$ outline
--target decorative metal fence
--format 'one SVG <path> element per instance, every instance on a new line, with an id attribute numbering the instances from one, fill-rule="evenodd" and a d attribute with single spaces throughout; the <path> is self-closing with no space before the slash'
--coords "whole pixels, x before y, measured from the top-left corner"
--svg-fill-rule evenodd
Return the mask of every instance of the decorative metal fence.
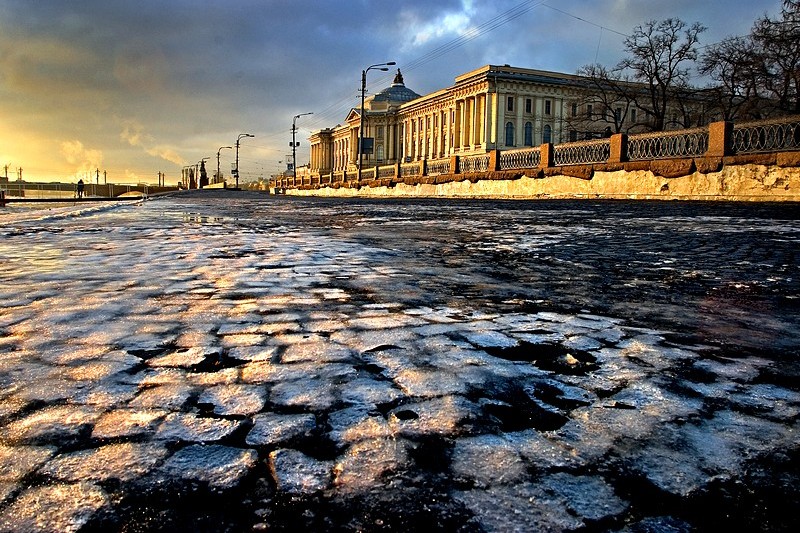
<path id="1" fill-rule="evenodd" d="M 378 167 L 378 178 L 393 178 L 395 175 L 395 165 L 385 165 Z"/>
<path id="2" fill-rule="evenodd" d="M 759 153 L 800 149 L 800 117 L 794 116 L 782 120 L 776 119 L 738 124 L 733 125 L 733 151 L 738 154 Z"/>
<path id="3" fill-rule="evenodd" d="M 460 172 L 464 173 L 487 172 L 489 165 L 489 154 L 482 154 L 480 155 L 464 156 L 459 159 Z"/>
<path id="4" fill-rule="evenodd" d="M 448 158 L 441 159 L 431 160 L 427 162 L 427 175 L 432 176 L 450 173 L 450 159 Z"/>
<path id="5" fill-rule="evenodd" d="M 500 153 L 500 161 L 499 165 L 501 170 L 532 168 L 536 168 L 540 166 L 541 158 L 541 151 L 539 146 L 534 148 L 530 148 L 504 151 Z"/>
<path id="6" fill-rule="evenodd" d="M 554 146 L 553 159 L 553 164 L 557 166 L 568 165 L 599 163 L 607 162 L 610 154 L 610 143 L 608 139 L 599 139 L 597 140 L 592 140 L 573 142 Z"/>
<path id="7" fill-rule="evenodd" d="M 702 156 L 708 151 L 709 137 L 708 128 L 694 128 L 672 132 L 660 132 L 630 135 L 628 138 L 627 155 L 630 161 L 692 157 Z"/>
<path id="8" fill-rule="evenodd" d="M 400 171 L 401 177 L 410 177 L 417 176 L 421 174 L 420 169 L 420 162 L 413 162 L 409 163 L 405 163 L 401 164 Z"/>
<path id="9" fill-rule="evenodd" d="M 707 154 L 710 142 L 710 135 L 708 126 L 690 129 L 629 135 L 626 142 L 619 145 L 620 153 L 613 155 L 621 161 L 639 161 L 701 157 Z M 745 154 L 800 150 L 800 115 L 759 121 L 734 124 L 731 136 L 727 136 L 731 130 L 725 129 L 726 137 L 713 139 L 714 144 L 725 142 L 726 153 Z M 451 158 L 442 158 L 425 161 L 413 161 L 400 164 L 399 173 L 401 178 L 421 176 L 424 168 L 426 175 L 433 176 L 452 173 L 484 173 L 489 171 L 490 153 L 459 156 L 457 169 L 451 169 Z M 553 166 L 584 165 L 608 162 L 611 156 L 611 139 L 596 139 L 550 146 Z M 500 151 L 497 154 L 499 170 L 509 170 L 541 167 L 548 162 L 542 161 L 542 146 Z M 387 165 L 376 168 L 364 168 L 361 179 L 369 180 L 394 177 L 397 170 L 397 165 Z M 340 172 L 331 174 L 327 182 L 348 181 L 354 179 L 355 169 L 351 169 L 346 176 Z M 7 194 L 13 194 L 13 184 L 6 184 Z M 325 183 L 326 179 L 320 179 L 318 183 Z"/>

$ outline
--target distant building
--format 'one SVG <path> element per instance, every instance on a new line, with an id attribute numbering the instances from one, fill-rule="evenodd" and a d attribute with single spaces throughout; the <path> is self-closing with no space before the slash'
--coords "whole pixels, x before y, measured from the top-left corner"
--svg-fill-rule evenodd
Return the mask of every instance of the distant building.
<path id="1" fill-rule="evenodd" d="M 406 87 L 399 69 L 391 86 L 365 100 L 365 117 L 360 117 L 360 109 L 351 109 L 343 124 L 315 132 L 309 137 L 311 148 L 310 173 L 316 175 L 342 171 L 353 172 L 357 170 L 359 133 L 363 118 L 365 123 L 364 137 L 374 139 L 373 150 L 363 156 L 364 168 L 425 159 L 430 160 L 449 158 L 454 155 L 467 155 L 535 146 L 545 143 L 560 143 L 610 135 L 619 131 L 629 133 L 648 130 L 646 118 L 632 103 L 610 102 L 593 96 L 591 86 L 586 78 L 575 75 L 506 66 L 487 65 L 457 77 L 453 86 L 422 96 Z M 686 108 L 682 105 L 681 118 L 687 116 Z M 702 110 L 694 112 L 696 117 L 703 117 Z"/>

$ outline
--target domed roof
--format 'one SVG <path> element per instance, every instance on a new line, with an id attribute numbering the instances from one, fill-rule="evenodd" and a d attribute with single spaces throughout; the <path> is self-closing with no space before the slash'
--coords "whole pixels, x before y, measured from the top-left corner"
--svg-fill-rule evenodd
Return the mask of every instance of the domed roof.
<path id="1" fill-rule="evenodd" d="M 377 101 L 385 101 L 399 103 L 403 103 L 411 101 L 420 97 L 420 95 L 410 89 L 405 87 L 400 69 L 398 69 L 392 85 L 380 91 L 373 96 L 372 100 Z"/>

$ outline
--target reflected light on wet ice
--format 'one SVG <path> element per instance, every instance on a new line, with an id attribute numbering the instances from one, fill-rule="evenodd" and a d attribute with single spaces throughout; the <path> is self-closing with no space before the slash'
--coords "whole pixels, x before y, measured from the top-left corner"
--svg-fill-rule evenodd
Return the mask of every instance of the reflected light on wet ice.
<path id="1" fill-rule="evenodd" d="M 800 448 L 795 433 L 800 406 L 798 349 L 800 276 L 795 276 L 800 216 L 793 206 L 564 202 L 473 202 L 314 200 L 216 192 L 186 194 L 94 210 L 19 215 L 0 212 L 0 302 L 0 530 L 116 531 L 185 530 L 312 530 L 557 531 L 581 529 L 610 531 L 734 529 L 794 531 L 800 524 L 794 510 L 800 502 Z"/>

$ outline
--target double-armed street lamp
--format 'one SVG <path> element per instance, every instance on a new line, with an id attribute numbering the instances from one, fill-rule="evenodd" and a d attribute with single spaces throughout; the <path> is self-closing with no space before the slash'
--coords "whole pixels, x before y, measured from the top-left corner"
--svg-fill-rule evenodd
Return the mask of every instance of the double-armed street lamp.
<path id="1" fill-rule="evenodd" d="M 220 153 L 222 149 L 231 149 L 234 147 L 230 146 L 223 146 L 218 149 L 217 154 L 217 171 L 215 176 L 215 180 L 219 180 L 220 178 Z"/>
<path id="2" fill-rule="evenodd" d="M 358 157 L 358 179 L 360 183 L 362 177 L 364 132 L 366 123 L 364 106 L 365 102 L 366 82 L 367 72 L 374 69 L 384 71 L 389 71 L 387 67 L 397 64 L 393 61 L 372 65 L 362 71 L 361 86 L 361 99 L 359 136 Z"/>
<path id="3" fill-rule="evenodd" d="M 296 147 L 300 144 L 295 142 L 296 126 L 296 121 L 299 117 L 307 115 L 312 115 L 314 112 L 309 112 L 307 113 L 303 113 L 293 116 L 292 135 L 292 140 L 290 144 L 292 149 L 292 167 L 293 179 L 296 178 Z"/>
<path id="4" fill-rule="evenodd" d="M 236 187 L 238 190 L 239 184 L 238 186 L 239 176 L 239 151 L 240 139 L 244 137 L 254 137 L 254 135 L 247 133 L 243 133 L 238 135 L 235 145 L 236 149 L 235 173 L 236 183 Z"/>

